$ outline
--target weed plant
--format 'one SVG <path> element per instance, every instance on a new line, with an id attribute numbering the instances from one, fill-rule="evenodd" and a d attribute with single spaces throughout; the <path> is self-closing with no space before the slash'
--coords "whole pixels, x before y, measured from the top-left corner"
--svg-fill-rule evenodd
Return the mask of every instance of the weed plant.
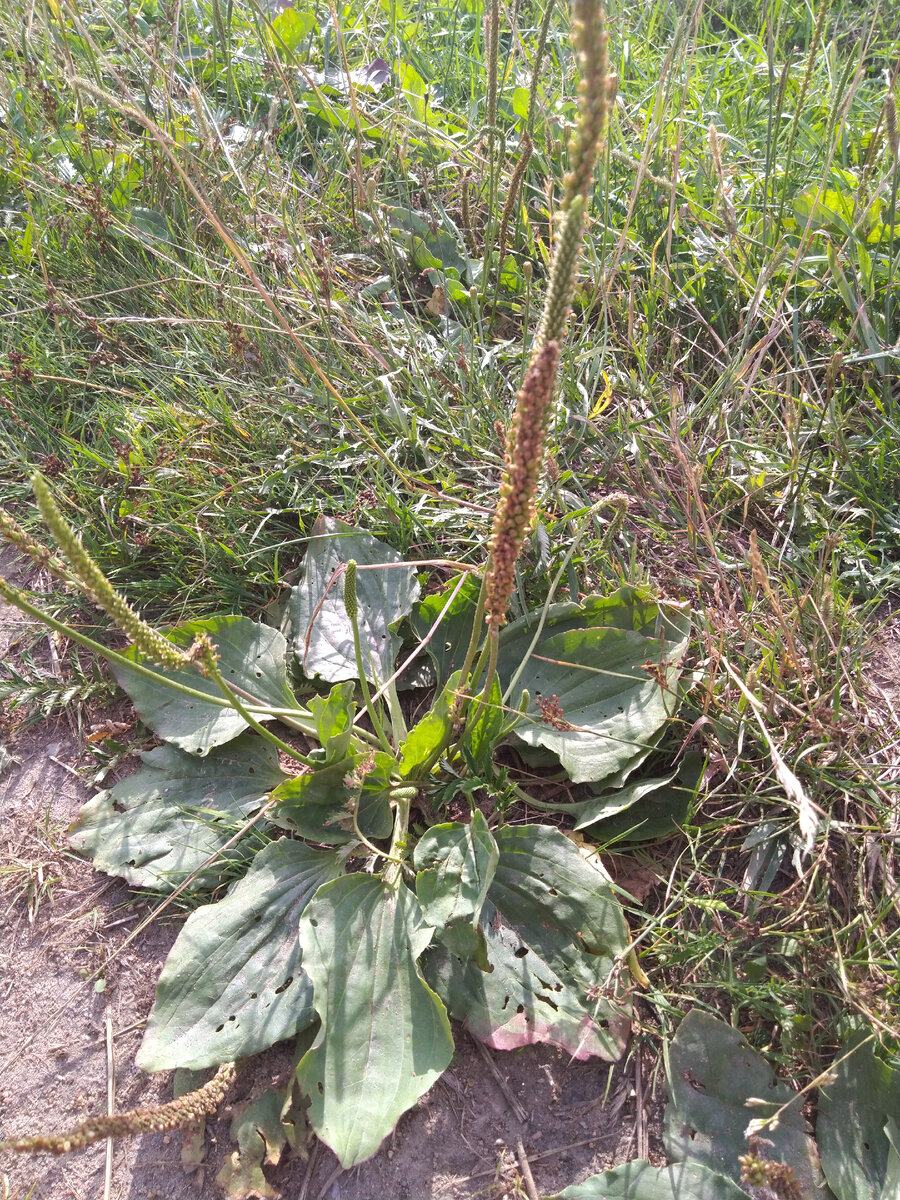
<path id="1" fill-rule="evenodd" d="M 349 4 L 327 14 L 299 6 L 273 19 L 255 7 L 59 4 L 3 12 L 2 152 L 0 493 L 23 527 L 36 530 L 28 480 L 35 469 L 47 476 L 91 554 L 130 603 L 166 624 L 235 611 L 279 621 L 278 600 L 297 579 L 321 512 L 365 528 L 410 561 L 482 565 L 506 446 L 500 436 L 540 334 L 576 102 L 566 9 L 518 6 L 514 16 L 464 4 Z M 897 1038 L 896 711 L 866 678 L 876 603 L 897 586 L 900 389 L 897 82 L 900 35 L 888 5 L 682 5 L 611 9 L 610 66 L 619 79 L 605 150 L 587 198 L 585 240 L 537 509 L 513 578 L 512 617 L 542 606 L 554 579 L 572 601 L 627 584 L 691 604 L 697 682 L 647 770 L 697 750 L 705 770 L 677 837 L 626 821 L 600 840 L 611 864 L 638 861 L 654 880 L 642 903 L 626 906 L 647 1001 L 639 1038 L 656 1048 L 692 1003 L 722 1013 L 800 1085 L 817 1076 L 850 1017 Z M 781 763 L 817 815 L 812 846 L 801 830 Z M 540 803 L 526 764 L 514 761 L 507 780 Z M 497 794 L 515 820 L 534 815 L 508 787 Z M 436 591 L 449 572 L 429 566 L 425 590 Z M 81 599 L 60 592 L 61 617 L 72 617 Z M 628 514 L 597 501 L 624 492 Z"/>

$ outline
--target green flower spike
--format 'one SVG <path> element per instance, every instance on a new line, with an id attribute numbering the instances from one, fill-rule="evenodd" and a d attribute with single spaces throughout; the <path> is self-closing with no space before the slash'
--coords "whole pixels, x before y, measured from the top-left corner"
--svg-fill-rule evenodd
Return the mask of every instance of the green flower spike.
<path id="1" fill-rule="evenodd" d="M 600 148 L 606 136 L 610 108 L 615 97 L 616 77 L 608 74 L 608 37 L 603 9 L 591 0 L 577 0 L 573 6 L 573 39 L 576 47 L 580 72 L 578 121 L 569 145 L 570 169 L 566 176 L 562 205 L 562 225 L 556 242 L 550 282 L 540 326 L 535 341 L 535 355 L 546 342 L 563 339 L 574 287 L 576 270 L 582 242 L 586 202 Z"/>
<path id="2" fill-rule="evenodd" d="M 45 523 L 57 542 L 79 586 L 90 599 L 107 613 L 117 626 L 146 658 L 159 665 L 176 671 L 187 663 L 184 653 L 144 621 L 116 590 L 84 548 L 76 534 L 68 524 L 56 504 L 45 479 L 37 472 L 31 482 L 38 506 Z"/>
<path id="3" fill-rule="evenodd" d="M 73 579 L 64 562 L 56 556 L 46 547 L 33 538 L 4 510 L 0 509 L 0 536 L 40 566 L 48 570 L 57 577 L 71 583 Z"/>

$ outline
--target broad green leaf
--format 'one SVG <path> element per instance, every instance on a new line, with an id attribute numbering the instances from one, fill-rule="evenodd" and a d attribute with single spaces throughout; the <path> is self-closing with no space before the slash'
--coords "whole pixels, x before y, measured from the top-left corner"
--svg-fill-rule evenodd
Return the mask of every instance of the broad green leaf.
<path id="1" fill-rule="evenodd" d="M 293 7 L 288 7 L 273 18 L 267 39 L 274 50 L 284 56 L 297 50 L 303 41 L 316 27 L 315 19 L 310 12 L 301 12 Z"/>
<path id="2" fill-rule="evenodd" d="M 666 776 L 642 780 L 620 789 L 605 793 L 590 800 L 579 802 L 572 812 L 576 819 L 575 829 L 580 830 L 619 814 L 626 810 L 646 796 L 659 790 L 669 784 L 675 777 L 678 771 L 672 771 Z"/>
<path id="3" fill-rule="evenodd" d="M 314 697 L 309 704 L 309 709 L 316 727 L 318 739 L 325 752 L 326 762 L 332 762 L 346 757 L 349 751 L 356 708 L 353 697 L 355 689 L 352 681 L 334 685 L 327 697 Z"/>
<path id="4" fill-rule="evenodd" d="M 327 762 L 318 768 L 285 781 L 271 795 L 282 803 L 272 813 L 271 822 L 279 827 L 289 829 L 311 840 L 336 845 L 357 839 L 351 815 L 355 812 L 358 829 L 368 838 L 383 838 L 390 834 L 393 822 L 389 798 L 390 776 L 393 760 L 380 752 L 365 764 L 363 755 L 357 747 L 346 759 Z M 368 772 L 360 787 L 353 785 L 353 776 L 366 768 Z"/>
<path id="5" fill-rule="evenodd" d="M 344 781 L 355 768 L 359 757 L 355 755 L 344 760 L 326 764 L 316 769 L 286 780 L 272 793 L 272 799 L 279 801 L 278 807 L 271 812 L 271 820 L 277 827 L 291 830 L 301 836 L 324 844 L 337 845 L 355 840 L 350 813 L 352 796 Z M 385 833 L 390 831 L 390 818 Z"/>
<path id="6" fill-rule="evenodd" d="M 750 1119 L 764 1119 L 796 1096 L 737 1031 L 710 1014 L 694 1009 L 683 1018 L 668 1053 L 668 1086 L 670 1101 L 665 1113 L 664 1144 L 670 1160 L 693 1161 L 738 1181 L 740 1172 L 739 1156 L 747 1152 L 746 1131 Z M 795 1102 L 781 1114 L 776 1128 L 768 1127 L 763 1136 L 773 1144 L 766 1147 L 766 1156 L 791 1166 L 805 1200 L 826 1200 L 830 1195 L 822 1177 L 814 1142 L 799 1106 Z M 763 1102 L 748 1108 L 749 1098 Z"/>
<path id="7" fill-rule="evenodd" d="M 312 983 L 307 973 L 298 928 L 301 915 L 317 888 L 339 876 L 344 866 L 339 855 L 284 838 L 266 845 L 256 856 L 250 868 L 221 901 L 198 909 L 189 917 L 168 956 L 158 983 L 156 999 L 136 1061 L 144 1070 L 155 1071 L 181 1066 L 195 1068 L 247 1057 L 299 1032 L 315 1020 Z"/>
<path id="8" fill-rule="evenodd" d="M 826 189 L 820 193 L 819 185 L 815 185 L 794 198 L 794 210 L 797 219 L 804 228 L 812 214 L 811 229 L 823 228 L 831 230 L 844 237 L 850 236 L 854 222 L 855 191 L 839 191 L 835 189 Z"/>
<path id="9" fill-rule="evenodd" d="M 141 755 L 143 766 L 134 774 L 85 804 L 69 833 L 73 848 L 91 857 L 96 869 L 122 877 L 133 885 L 170 890 L 229 840 L 248 816 L 261 807 L 269 791 L 284 779 L 275 750 L 255 734 L 248 734 L 202 758 L 163 745 Z M 223 866 L 221 860 L 199 876 L 197 887 L 219 877 Z"/>
<path id="10" fill-rule="evenodd" d="M 852 1048 L 854 1052 L 842 1062 L 837 1061 L 831 1071 L 837 1078 L 820 1091 L 816 1132 L 823 1169 L 829 1185 L 839 1200 L 881 1200 L 888 1176 L 891 1142 L 885 1127 L 887 1119 L 900 1124 L 900 1062 L 890 1063 L 876 1055 L 872 1041 L 863 1044 L 866 1034 L 855 1035 L 837 1054 L 838 1060 Z"/>
<path id="11" fill-rule="evenodd" d="M 160 241 L 174 245 L 174 240 L 169 222 L 165 216 L 157 211 L 143 206 L 133 206 L 129 212 L 129 223 L 139 234 L 153 242 Z"/>
<path id="12" fill-rule="evenodd" d="M 416 894 L 427 921 L 438 930 L 455 921 L 465 920 L 474 925 L 478 920 L 500 856 L 497 845 L 481 812 L 475 809 L 470 824 L 448 823 L 432 827 L 420 840 L 415 849 L 413 859 L 417 871 Z"/>
<path id="13" fill-rule="evenodd" d="M 517 291 L 525 285 L 524 277 L 515 258 L 512 254 L 507 254 L 503 261 L 500 273 L 500 281 L 503 287 L 512 291 Z"/>
<path id="14" fill-rule="evenodd" d="M 452 710 L 459 684 L 459 674 L 455 673 L 440 694 L 436 697 L 428 711 L 409 732 L 399 750 L 399 774 L 405 778 L 420 778 L 431 770 L 443 750 L 448 744 L 452 733 L 453 719 Z"/>
<path id="15" fill-rule="evenodd" d="M 343 578 L 334 572 L 352 558 L 358 562 L 357 583 L 360 639 L 366 678 L 381 685 L 393 672 L 400 641 L 391 629 L 409 612 L 419 593 L 413 566 L 402 565 L 401 555 L 380 541 L 333 518 L 320 517 L 315 524 L 300 583 L 292 591 L 290 602 L 294 649 L 301 668 L 309 678 L 319 675 L 330 683 L 357 678 L 352 629 L 343 601 Z M 375 566 L 383 569 L 362 569 Z"/>
<path id="16" fill-rule="evenodd" d="M 614 997 L 622 976 L 620 958 L 630 941 L 623 915 L 606 875 L 583 858 L 575 845 L 556 830 L 545 826 L 503 827 L 494 834 L 500 857 L 483 911 L 483 925 L 491 971 L 489 975 L 437 945 L 427 956 L 427 976 L 448 1004 L 452 1016 L 463 1021 L 475 1036 L 497 1049 L 510 1049 L 541 1042 L 558 1045 L 579 1060 L 597 1055 L 613 1062 L 623 1054 L 630 1025 L 629 1006 Z"/>
<path id="17" fill-rule="evenodd" d="M 412 893 L 401 883 L 393 889 L 378 879 L 357 872 L 322 887 L 301 919 L 300 941 L 304 948 L 304 965 L 314 983 L 314 1004 L 322 1023 L 317 1041 L 297 1067 L 298 1082 L 310 1099 L 310 1120 L 319 1137 L 331 1147 L 345 1168 L 371 1158 L 398 1120 L 441 1075 L 452 1059 L 453 1043 L 446 1013 L 437 995 L 425 984 L 416 962 L 433 936 Z"/>
<path id="18" fill-rule="evenodd" d="M 884 1183 L 879 1200 L 900 1200 L 900 1129 L 897 1124 L 892 1118 L 888 1117 L 885 1124 L 884 1132 L 890 1143 Z"/>
<path id="19" fill-rule="evenodd" d="M 208 696 L 209 700 L 187 697 L 117 664 L 111 667 L 118 683 L 126 691 L 143 721 L 161 738 L 192 754 L 206 754 L 212 748 L 230 741 L 248 728 L 246 721 L 225 700 L 215 683 L 201 675 L 195 666 L 173 672 L 143 663 L 164 679 L 172 679 Z M 241 689 L 245 697 L 251 695 L 259 706 L 300 711 L 287 681 L 286 666 L 287 643 L 280 631 L 239 616 L 224 616 L 205 620 L 188 622 L 164 631 L 167 637 L 181 647 L 189 647 L 197 635 L 207 634 L 218 648 L 220 670 L 226 682 Z M 140 657 L 132 646 L 124 653 L 135 661 Z"/>
<path id="20" fill-rule="evenodd" d="M 591 1177 L 579 1184 L 570 1186 L 547 1200 L 747 1200 L 747 1193 L 728 1178 L 696 1163 L 676 1163 L 662 1167 L 654 1167 L 644 1160 L 636 1160 Z"/>
<path id="21" fill-rule="evenodd" d="M 509 717 L 502 703 L 502 695 L 499 682 L 495 677 L 488 701 L 467 720 L 463 738 L 460 743 L 460 749 L 470 768 L 476 775 L 487 776 L 492 773 L 494 748 L 506 725 Z"/>
<path id="22" fill-rule="evenodd" d="M 526 119 L 528 114 L 530 103 L 530 89 L 523 87 L 515 87 L 511 94 L 511 106 L 514 114 L 522 119 Z"/>
<path id="23" fill-rule="evenodd" d="M 457 594 L 453 595 L 459 582 L 459 576 L 450 581 L 442 591 L 425 597 L 414 606 L 410 621 L 420 638 L 426 637 L 449 602 L 449 608 L 425 648 L 435 667 L 440 684 L 445 682 L 453 672 L 462 668 L 481 584 L 473 574 L 468 573 Z"/>
<path id="24" fill-rule="evenodd" d="M 576 829 L 588 829 L 591 836 L 606 843 L 617 842 L 641 842 L 669 837 L 681 827 L 688 818 L 705 762 L 703 756 L 690 752 L 683 756 L 678 771 L 672 776 L 637 783 L 593 800 L 581 802 L 573 811 L 577 817 Z M 614 809 L 623 798 L 629 802 L 618 811 L 610 812 L 592 824 L 590 818 L 593 806 L 599 801 Z"/>
<path id="25" fill-rule="evenodd" d="M 528 690 L 531 704 L 514 731 L 529 746 L 543 746 L 555 753 L 574 782 L 602 781 L 635 768 L 652 749 L 656 738 L 680 701 L 677 689 L 681 659 L 687 648 L 689 621 L 681 611 L 651 604 L 632 589 L 624 589 L 606 601 L 590 598 L 582 605 L 552 606 L 536 648 L 530 651 L 537 625 L 537 614 L 514 623 L 501 633 L 498 673 L 506 690 L 515 679 L 509 701 L 514 707 L 523 688 Z"/>
<path id="26" fill-rule="evenodd" d="M 398 73 L 401 88 L 413 117 L 421 124 L 425 124 L 427 120 L 427 103 L 425 98 L 427 91 L 426 83 L 422 77 L 411 64 L 400 62 L 398 66 Z"/>

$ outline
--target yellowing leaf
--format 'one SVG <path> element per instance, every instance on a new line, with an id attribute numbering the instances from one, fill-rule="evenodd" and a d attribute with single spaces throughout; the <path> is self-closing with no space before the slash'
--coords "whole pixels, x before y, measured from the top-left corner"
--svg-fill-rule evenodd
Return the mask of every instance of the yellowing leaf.
<path id="1" fill-rule="evenodd" d="M 612 386 L 609 380 L 607 373 L 603 371 L 604 388 L 597 398 L 589 415 L 589 419 L 594 420 L 604 412 L 611 402 L 613 398 Z"/>

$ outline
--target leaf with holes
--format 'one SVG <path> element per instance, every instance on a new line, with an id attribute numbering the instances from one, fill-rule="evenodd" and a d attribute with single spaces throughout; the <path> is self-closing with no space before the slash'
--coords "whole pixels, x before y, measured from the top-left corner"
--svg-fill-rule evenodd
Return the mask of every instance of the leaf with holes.
<path id="1" fill-rule="evenodd" d="M 630 1026 L 630 1007 L 618 994 L 622 979 L 621 958 L 630 942 L 624 917 L 606 875 L 583 858 L 574 843 L 549 826 L 502 826 L 494 835 L 500 855 L 482 915 L 490 973 L 436 945 L 426 958 L 426 976 L 445 1001 L 452 1016 L 463 1021 L 476 1037 L 497 1049 L 510 1049 L 541 1042 L 558 1045 L 580 1060 L 596 1056 L 615 1062 L 624 1050 Z"/>
<path id="2" fill-rule="evenodd" d="M 278 1200 L 281 1194 L 267 1180 L 263 1171 L 263 1164 L 277 1165 L 287 1144 L 287 1138 L 281 1122 L 281 1114 L 284 1102 L 284 1092 L 269 1088 L 257 1098 L 241 1106 L 231 1121 L 229 1132 L 230 1140 L 238 1146 L 225 1160 L 216 1177 L 216 1182 L 223 1190 L 228 1200 L 248 1200 L 252 1196 L 261 1200 Z"/>
<path id="3" fill-rule="evenodd" d="M 269 792 L 284 779 L 275 749 L 254 734 L 244 734 L 225 748 L 219 748 L 202 758 L 163 745 L 141 755 L 143 766 L 134 774 L 84 804 L 68 835 L 74 849 L 89 856 L 97 869 L 126 879 L 131 885 L 171 890 L 229 840 L 246 818 L 261 807 Z M 227 859 L 216 862 L 197 879 L 198 888 L 217 880 Z M 239 846 L 234 855 L 244 858 L 246 854 Z"/>
<path id="4" fill-rule="evenodd" d="M 346 1169 L 371 1157 L 399 1119 L 440 1076 L 452 1059 L 453 1043 L 444 1006 L 422 978 L 416 961 L 431 939 L 433 930 L 426 924 L 415 896 L 401 883 L 392 888 L 376 878 L 356 872 L 322 887 L 301 918 L 300 941 L 304 948 L 304 964 L 314 984 L 314 1003 L 322 1023 L 315 1045 L 300 1062 L 296 1076 L 310 1100 L 310 1120 L 319 1137 L 330 1146 Z"/>
<path id="5" fill-rule="evenodd" d="M 481 812 L 475 809 L 470 824 L 449 823 L 431 827 L 416 845 L 413 862 L 418 873 L 416 877 L 416 894 L 427 921 L 438 930 L 453 922 L 464 920 L 476 925 L 493 878 L 499 856 L 497 845 Z"/>
<path id="6" fill-rule="evenodd" d="M 670 1100 L 665 1114 L 664 1139 L 666 1151 L 673 1161 L 693 1161 L 736 1180 L 741 1172 L 738 1157 L 747 1151 L 745 1132 L 751 1119 L 763 1119 L 797 1097 L 737 1031 L 710 1014 L 694 1009 L 684 1017 L 669 1048 L 668 1087 Z M 813 1139 L 799 1106 L 795 1102 L 781 1114 L 776 1128 L 767 1127 L 764 1136 L 772 1144 L 766 1147 L 766 1156 L 791 1166 L 805 1200 L 825 1200 L 830 1194 L 824 1184 Z M 749 1099 L 761 1102 L 747 1107 Z"/>
<path id="7" fill-rule="evenodd" d="M 514 707 L 523 688 L 530 696 L 529 708 L 515 728 L 516 736 L 528 745 L 546 747 L 557 756 L 573 782 L 599 782 L 633 770 L 651 751 L 660 732 L 680 701 L 677 687 L 681 660 L 687 648 L 690 621 L 682 611 L 650 603 L 632 589 L 622 589 L 609 599 L 589 598 L 582 606 L 562 605 L 550 608 L 543 630 L 537 632 L 537 614 L 513 623 L 501 633 L 498 673 Z"/>
<path id="8" fill-rule="evenodd" d="M 408 614 L 419 593 L 414 567 L 404 564 L 400 555 L 386 544 L 333 518 L 321 516 L 315 523 L 300 582 L 292 591 L 290 605 L 294 650 L 301 669 L 310 678 L 318 676 L 332 683 L 358 678 L 352 628 L 343 603 L 343 579 L 339 569 L 353 558 L 359 566 L 356 579 L 360 641 L 366 678 L 380 685 L 392 674 L 400 642 L 392 628 Z"/>
<path id="9" fill-rule="evenodd" d="M 381 752 L 376 755 L 372 768 L 361 787 L 348 787 L 348 779 L 359 766 L 364 757 L 358 747 L 348 758 L 335 762 L 327 762 L 313 770 L 285 781 L 272 794 L 272 799 L 281 802 L 272 813 L 272 823 L 315 841 L 335 845 L 356 840 L 353 818 L 355 813 L 357 827 L 367 838 L 383 838 L 389 836 L 393 823 L 389 794 L 389 769 L 394 762 Z M 383 781 L 383 786 L 377 786 L 378 779 Z"/>
<path id="10" fill-rule="evenodd" d="M 166 960 L 158 985 L 156 999 L 137 1058 L 138 1065 L 148 1071 L 217 1064 L 251 1055 L 301 1031 L 315 1020 L 312 983 L 306 971 L 298 931 L 301 915 L 318 887 L 340 876 L 344 862 L 335 852 L 317 850 L 296 841 L 281 838 L 259 851 L 246 875 L 234 885 L 223 900 L 196 910 L 187 920 Z"/>
<path id="11" fill-rule="evenodd" d="M 220 689 L 193 666 L 173 672 L 140 661 L 160 678 L 158 683 L 115 663 L 110 666 L 119 684 L 130 696 L 140 717 L 159 737 L 190 753 L 205 755 L 212 748 L 231 741 L 249 727 L 245 719 L 225 701 Z M 180 647 L 188 648 L 198 635 L 207 634 L 218 648 L 218 666 L 226 682 L 238 688 L 245 703 L 264 708 L 301 712 L 287 681 L 286 664 L 287 641 L 279 631 L 240 616 L 225 616 L 190 622 L 162 631 Z M 165 686 L 164 679 L 175 680 L 201 694 L 190 698 Z M 122 653 L 136 661 L 141 658 L 133 646 Z"/>
<path id="12" fill-rule="evenodd" d="M 747 1193 L 730 1179 L 696 1163 L 676 1163 L 663 1167 L 654 1167 L 644 1160 L 634 1160 L 618 1167 L 590 1177 L 579 1184 L 567 1187 L 547 1200 L 747 1200 Z"/>
<path id="13" fill-rule="evenodd" d="M 838 1061 L 852 1049 L 852 1054 L 830 1068 L 836 1078 L 820 1091 L 816 1131 L 823 1170 L 830 1186 L 839 1200 L 889 1200 L 887 1188 L 893 1186 L 890 1200 L 896 1200 L 900 1193 L 889 1177 L 891 1156 L 896 1157 L 887 1122 L 900 1123 L 900 1061 L 889 1062 L 878 1056 L 866 1034 L 858 1033 L 839 1051 Z"/>

